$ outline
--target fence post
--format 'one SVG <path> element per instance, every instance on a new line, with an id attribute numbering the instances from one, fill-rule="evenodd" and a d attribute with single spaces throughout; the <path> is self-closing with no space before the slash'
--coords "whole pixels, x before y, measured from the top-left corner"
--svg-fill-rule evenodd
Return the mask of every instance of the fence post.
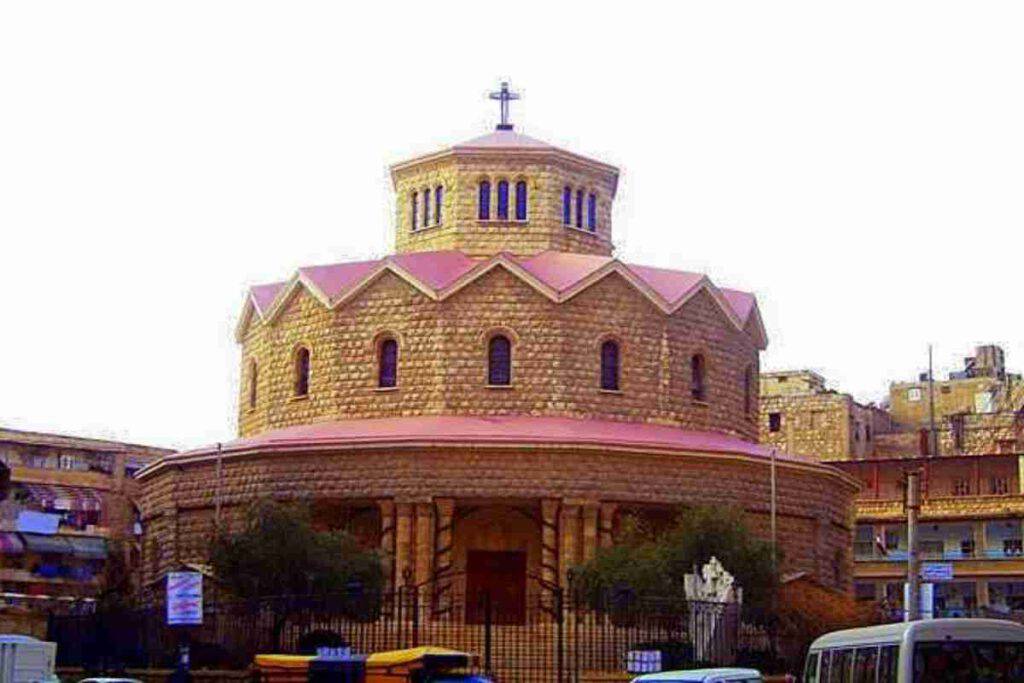
<path id="1" fill-rule="evenodd" d="M 409 588 L 411 594 L 412 612 L 412 647 L 419 647 L 418 631 L 420 614 L 419 595 L 419 588 L 411 585 Z"/>
<path id="2" fill-rule="evenodd" d="M 557 585 L 552 592 L 554 604 L 556 660 L 556 680 L 560 683 L 564 681 L 564 599 L 563 589 Z"/>
<path id="3" fill-rule="evenodd" d="M 483 591 L 482 595 L 484 603 L 484 669 L 489 678 L 493 676 L 492 663 L 492 621 L 493 617 L 492 606 L 490 591 Z"/>

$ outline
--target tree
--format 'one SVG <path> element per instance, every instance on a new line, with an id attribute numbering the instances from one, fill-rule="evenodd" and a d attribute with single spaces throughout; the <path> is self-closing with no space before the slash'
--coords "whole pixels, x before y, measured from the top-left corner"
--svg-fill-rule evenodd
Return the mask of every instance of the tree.
<path id="1" fill-rule="evenodd" d="M 211 551 L 211 566 L 226 588 L 239 597 L 251 598 L 288 595 L 337 594 L 357 590 L 361 593 L 375 593 L 380 589 L 383 579 L 381 563 L 377 553 L 360 549 L 352 535 L 338 531 L 318 531 L 313 528 L 308 508 L 300 505 L 283 505 L 265 500 L 257 502 L 250 510 L 244 530 L 234 535 L 222 535 L 214 541 Z"/>
<path id="2" fill-rule="evenodd" d="M 581 595 L 593 604 L 614 594 L 626 592 L 639 598 L 685 599 L 684 576 L 697 570 L 713 556 L 718 558 L 743 589 L 745 603 L 760 606 L 769 604 L 776 581 L 770 545 L 754 536 L 750 531 L 741 511 L 731 508 L 700 506 L 681 509 L 671 527 L 659 532 L 646 528 L 641 519 L 625 518 L 619 541 L 615 546 L 600 550 L 593 560 L 574 569 L 574 585 Z"/>

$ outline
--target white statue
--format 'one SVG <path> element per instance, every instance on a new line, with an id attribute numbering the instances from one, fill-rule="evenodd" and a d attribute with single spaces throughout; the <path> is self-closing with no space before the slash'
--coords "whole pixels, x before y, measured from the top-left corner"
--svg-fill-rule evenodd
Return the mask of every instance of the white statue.
<path id="1" fill-rule="evenodd" d="M 728 627 L 728 619 L 738 619 L 740 605 L 742 601 L 742 588 L 736 586 L 734 578 L 716 557 L 712 557 L 701 569 L 699 573 L 687 574 L 684 578 L 684 587 L 689 606 L 689 627 L 696 660 L 702 662 L 729 663 L 735 651 L 735 642 L 730 642 L 733 629 Z"/>

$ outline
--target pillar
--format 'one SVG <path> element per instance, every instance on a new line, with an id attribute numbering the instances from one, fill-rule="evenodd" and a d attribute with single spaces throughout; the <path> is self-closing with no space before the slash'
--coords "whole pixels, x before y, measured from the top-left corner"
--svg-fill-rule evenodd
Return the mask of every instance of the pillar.
<path id="1" fill-rule="evenodd" d="M 976 596 L 977 607 L 982 608 L 986 608 L 990 606 L 990 601 L 988 579 L 983 577 L 976 579 L 975 598 Z"/>
<path id="2" fill-rule="evenodd" d="M 614 540 L 614 521 L 618 506 L 616 503 L 602 503 L 600 507 L 599 547 L 604 548 L 612 547 Z"/>
<path id="3" fill-rule="evenodd" d="M 560 582 L 562 586 L 568 586 L 568 578 L 569 570 L 580 562 L 580 556 L 578 550 L 580 546 L 580 532 L 581 510 L 580 505 L 575 503 L 564 503 L 561 512 L 560 533 L 561 537 L 560 560 Z"/>
<path id="4" fill-rule="evenodd" d="M 416 503 L 415 510 L 415 560 L 414 579 L 417 585 L 425 584 L 432 579 L 434 552 L 434 507 L 432 503 Z"/>
<path id="5" fill-rule="evenodd" d="M 377 501 L 380 521 L 380 548 L 385 580 L 385 585 L 389 585 L 393 588 L 397 585 L 394 580 L 395 576 L 394 560 L 395 556 L 395 503 L 389 499 L 382 499 Z"/>
<path id="6" fill-rule="evenodd" d="M 543 499 L 541 503 L 541 524 L 542 528 L 541 547 L 541 578 L 547 583 L 553 585 L 559 583 L 559 561 L 558 532 L 560 508 L 560 502 L 555 499 Z"/>
<path id="7" fill-rule="evenodd" d="M 595 557 L 598 545 L 598 533 L 599 505 L 596 503 L 586 503 L 581 507 L 582 517 L 582 562 L 587 562 L 591 560 Z"/>
<path id="8" fill-rule="evenodd" d="M 453 544 L 454 540 L 453 525 L 455 502 L 453 498 L 437 498 L 434 503 L 435 507 L 436 528 L 434 556 L 434 577 L 439 577 L 451 571 L 453 560 Z"/>
<path id="9" fill-rule="evenodd" d="M 984 558 L 987 544 L 986 522 L 981 520 L 974 522 L 973 535 L 972 533 L 975 549 L 974 557 Z"/>
<path id="10" fill-rule="evenodd" d="M 413 580 L 414 560 L 413 553 L 413 526 L 414 508 L 412 503 L 395 503 L 395 537 L 394 580 L 396 588 L 404 586 L 408 582 Z"/>

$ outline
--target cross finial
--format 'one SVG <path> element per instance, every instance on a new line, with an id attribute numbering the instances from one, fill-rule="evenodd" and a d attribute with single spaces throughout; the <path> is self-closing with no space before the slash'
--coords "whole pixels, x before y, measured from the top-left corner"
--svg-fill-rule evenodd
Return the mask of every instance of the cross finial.
<path id="1" fill-rule="evenodd" d="M 509 122 L 509 102 L 520 98 L 519 94 L 509 90 L 509 86 L 508 82 L 502 82 L 500 90 L 489 93 L 489 99 L 500 101 L 500 112 L 501 120 L 497 127 L 498 130 L 512 130 L 514 125 Z"/>

